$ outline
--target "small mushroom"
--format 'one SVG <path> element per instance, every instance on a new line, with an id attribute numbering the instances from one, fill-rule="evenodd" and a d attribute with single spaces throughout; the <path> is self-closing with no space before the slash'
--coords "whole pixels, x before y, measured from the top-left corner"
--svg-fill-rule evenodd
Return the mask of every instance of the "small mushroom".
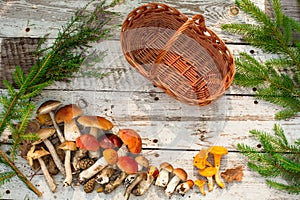
<path id="1" fill-rule="evenodd" d="M 138 170 L 140 173 L 143 169 L 147 169 L 149 166 L 149 162 L 147 158 L 141 155 L 140 155 L 136 157 L 135 160 L 137 162 L 138 166 Z M 135 179 L 136 179 L 139 174 L 135 173 L 136 174 L 129 174 L 126 178 L 124 182 L 125 187 L 126 187 L 131 184 L 134 180 Z"/>
<path id="2" fill-rule="evenodd" d="M 164 162 L 160 164 L 160 171 L 155 183 L 156 186 L 165 187 L 166 187 L 169 181 L 170 177 L 170 175 L 173 171 L 173 166 L 170 164 L 166 162 Z"/>
<path id="3" fill-rule="evenodd" d="M 193 161 L 194 166 L 195 166 L 199 169 L 203 169 L 207 166 L 212 166 L 207 160 L 209 151 L 207 150 L 209 149 L 201 149 L 196 155 L 194 159 L 194 163 Z"/>
<path id="4" fill-rule="evenodd" d="M 194 181 L 194 183 L 199 189 L 201 194 L 206 195 L 206 193 L 204 189 L 206 182 L 207 181 L 203 180 L 198 179 Z"/>
<path id="5" fill-rule="evenodd" d="M 61 144 L 60 143 L 59 149 L 61 149 L 65 151 L 65 166 L 66 176 L 64 182 L 64 186 L 66 187 L 71 185 L 72 181 L 72 174 L 71 161 L 70 163 L 71 157 L 71 151 L 75 151 L 77 150 L 76 143 L 72 141 L 66 141 Z"/>
<path id="6" fill-rule="evenodd" d="M 52 121 L 53 125 L 56 130 L 58 137 L 60 141 L 61 142 L 65 141 L 62 133 L 56 122 L 54 112 L 62 103 L 59 101 L 53 100 L 49 100 L 40 105 L 40 106 L 36 112 L 37 115 L 45 115 L 49 114 Z"/>
<path id="7" fill-rule="evenodd" d="M 99 130 L 108 130 L 112 129 L 113 125 L 110 121 L 103 117 L 97 116 L 82 116 L 78 118 L 77 122 L 85 127 L 90 127 L 90 131 L 89 134 L 92 135 L 98 139 L 99 134 L 98 133 Z M 100 156 L 100 151 L 89 151 L 89 157 L 94 158 L 99 158 Z"/>
<path id="8" fill-rule="evenodd" d="M 66 176 L 65 170 L 63 165 L 56 151 L 54 146 L 53 145 L 48 139 L 50 137 L 56 132 L 55 129 L 51 128 L 41 128 L 37 133 L 40 139 L 34 142 L 33 145 L 35 145 L 39 144 L 43 142 L 48 149 L 51 155 L 56 166 L 63 175 L 64 176 Z"/>
<path id="9" fill-rule="evenodd" d="M 214 158 L 214 165 L 216 169 L 215 180 L 218 185 L 222 188 L 226 187 L 225 186 L 225 185 L 221 180 L 220 167 L 220 163 L 221 159 L 224 154 L 228 154 L 228 152 L 227 148 L 220 146 L 212 146 L 209 150 L 210 153 L 213 154 Z"/>
<path id="10" fill-rule="evenodd" d="M 200 170 L 199 169 L 199 174 L 202 176 L 206 177 L 208 181 L 208 191 L 210 192 L 212 191 L 214 186 L 213 177 L 216 173 L 216 171 L 217 171 L 215 167 L 207 167 L 207 168 Z"/>
<path id="11" fill-rule="evenodd" d="M 147 176 L 146 180 L 144 179 L 133 189 L 132 194 L 139 196 L 143 195 L 147 192 L 151 185 L 157 177 L 159 173 L 159 172 L 158 168 L 154 166 L 150 166 L 148 169 Z"/>
<path id="12" fill-rule="evenodd" d="M 177 186 L 175 190 L 175 191 L 183 196 L 191 189 L 192 189 L 194 185 L 194 181 L 189 179 L 189 180 L 184 181 L 186 182 L 181 183 L 178 185 Z"/>
<path id="13" fill-rule="evenodd" d="M 118 168 L 123 171 L 127 174 L 133 174 L 137 173 L 138 169 L 138 164 L 135 159 L 129 156 L 122 156 L 124 157 L 119 157 L 117 164 Z"/>
<path id="14" fill-rule="evenodd" d="M 110 178 L 114 173 L 116 170 L 113 166 L 117 163 L 118 159 L 118 155 L 116 151 L 113 149 L 105 149 L 103 152 L 103 156 L 108 164 L 110 166 L 106 166 L 97 176 L 97 180 L 96 181 L 101 184 L 105 184 L 109 182 Z"/>
<path id="15" fill-rule="evenodd" d="M 129 199 L 131 192 L 134 188 L 135 187 L 143 180 L 144 180 L 148 177 L 147 176 L 146 172 L 139 172 L 138 171 L 137 176 L 134 180 L 126 189 L 124 195 L 124 199 L 127 200 Z"/>
<path id="16" fill-rule="evenodd" d="M 30 150 L 28 151 L 27 155 L 27 159 L 28 161 L 30 166 L 32 166 L 33 162 L 33 160 L 37 159 L 38 160 L 41 167 L 41 169 L 47 182 L 49 187 L 52 192 L 55 192 L 57 186 L 54 180 L 51 176 L 46 166 L 44 161 L 43 161 L 42 157 L 50 154 L 49 152 L 42 148 L 40 149 L 42 150 L 35 150 L 35 146 L 32 146 Z"/>
<path id="17" fill-rule="evenodd" d="M 79 137 L 81 134 L 79 129 L 77 125 L 76 126 L 75 118 L 79 116 L 83 113 L 82 109 L 77 106 L 78 105 L 73 104 L 69 104 L 58 109 L 55 115 L 55 120 L 58 124 L 63 123 L 64 123 L 64 140 L 62 140 L 60 141 L 62 142 L 66 140 L 69 141 L 75 141 L 77 137 Z"/>
<path id="18" fill-rule="evenodd" d="M 175 190 L 177 185 L 182 181 L 186 181 L 187 177 L 187 173 L 181 168 L 178 168 L 174 169 L 172 173 L 175 175 L 172 177 L 165 190 L 166 195 L 169 197 L 173 194 Z"/>
<path id="19" fill-rule="evenodd" d="M 104 190 L 102 191 L 106 194 L 110 193 L 116 189 L 125 179 L 127 177 L 127 173 L 123 171 L 120 171 L 119 175 L 115 178 L 117 179 L 112 180 L 108 183 L 106 184 Z"/>

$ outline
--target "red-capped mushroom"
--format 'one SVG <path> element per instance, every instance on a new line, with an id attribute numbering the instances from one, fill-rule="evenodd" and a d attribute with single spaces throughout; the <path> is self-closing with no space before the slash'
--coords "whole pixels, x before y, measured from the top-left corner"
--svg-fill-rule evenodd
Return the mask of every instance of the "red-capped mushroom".
<path id="1" fill-rule="evenodd" d="M 110 121 L 103 117 L 97 116 L 82 116 L 77 119 L 78 123 L 85 127 L 89 127 L 90 129 L 90 130 L 89 134 L 94 136 L 94 137 L 98 139 L 99 135 L 98 132 L 102 130 L 108 130 L 112 129 L 113 125 Z M 100 151 L 89 151 L 89 157 L 94 158 L 99 158 L 100 156 Z"/>
<path id="2" fill-rule="evenodd" d="M 127 147 L 130 152 L 136 154 L 140 153 L 142 149 L 142 140 L 139 134 L 135 131 L 131 129 L 120 129 L 118 133 L 120 138 Z"/>

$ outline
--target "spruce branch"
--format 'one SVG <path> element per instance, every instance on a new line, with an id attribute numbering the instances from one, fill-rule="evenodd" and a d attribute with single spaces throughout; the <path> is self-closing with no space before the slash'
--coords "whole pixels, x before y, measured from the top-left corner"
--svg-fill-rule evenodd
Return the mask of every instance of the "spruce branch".
<path id="1" fill-rule="evenodd" d="M 6 88 L 7 94 L 0 97 L 1 108 L 0 117 L 0 137 L 7 127 L 12 135 L 12 142 L 10 152 L 10 157 L 0 149 L 0 163 L 4 164 L 10 167 L 13 172 L 5 174 L 0 174 L 1 184 L 12 177 L 10 176 L 16 175 L 35 193 L 39 196 L 43 195 L 22 173 L 15 165 L 14 162 L 20 142 L 24 139 L 34 140 L 38 139 L 34 133 L 30 134 L 25 134 L 25 130 L 28 123 L 32 117 L 36 106 L 31 102 L 31 98 L 37 96 L 46 87 L 50 85 L 55 81 L 69 81 L 73 74 L 78 71 L 80 66 L 86 58 L 86 50 L 91 47 L 89 43 L 99 41 L 100 39 L 108 36 L 110 29 L 103 27 L 109 22 L 111 13 L 104 9 L 104 1 L 97 5 L 93 11 L 88 11 L 88 7 L 93 1 L 83 8 L 78 10 L 71 19 L 58 33 L 58 35 L 52 45 L 48 47 L 44 47 L 47 40 L 47 36 L 41 39 L 36 50 L 36 54 L 38 58 L 36 63 L 31 67 L 29 73 L 25 74 L 23 70 L 17 66 L 13 74 L 13 79 L 16 87 L 11 83 L 5 80 L 3 81 Z"/>
<path id="2" fill-rule="evenodd" d="M 289 143 L 285 135 L 284 131 L 279 125 L 275 124 L 273 130 L 275 134 L 270 134 L 262 131 L 256 130 L 251 130 L 250 133 L 262 144 L 263 150 L 261 151 L 247 145 L 243 144 L 238 144 L 237 148 L 241 151 L 242 154 L 246 156 L 249 160 L 248 164 L 249 168 L 263 176 L 272 178 L 276 177 L 280 177 L 287 183 L 281 183 L 270 179 L 266 179 L 266 183 L 272 187 L 278 189 L 287 191 L 292 193 L 299 194 L 300 192 L 300 150 L 299 139 L 293 144 Z"/>
<path id="3" fill-rule="evenodd" d="M 241 53 L 238 59 L 236 57 L 237 70 L 234 82 L 237 85 L 248 87 L 253 87 L 257 88 L 256 97 L 281 106 L 283 109 L 275 114 L 275 119 L 285 119 L 295 116 L 300 110 L 300 43 L 295 37 L 295 33 L 300 33 L 300 23 L 284 14 L 279 0 L 271 0 L 274 13 L 274 17 L 270 17 L 258 8 L 249 0 L 236 0 L 236 4 L 244 11 L 256 20 L 258 24 L 225 24 L 222 26 L 223 30 L 243 36 L 243 39 L 251 45 L 260 48 L 267 53 L 277 54 L 279 58 L 273 58 L 262 62 L 245 53 Z"/>

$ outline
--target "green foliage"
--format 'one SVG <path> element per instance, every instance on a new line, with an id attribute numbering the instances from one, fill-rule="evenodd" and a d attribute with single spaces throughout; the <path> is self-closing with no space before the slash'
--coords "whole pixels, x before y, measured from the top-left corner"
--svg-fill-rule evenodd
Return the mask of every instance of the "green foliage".
<path id="1" fill-rule="evenodd" d="M 46 47 L 47 36 L 41 39 L 36 50 L 37 62 L 31 68 L 27 75 L 20 67 L 16 66 L 13 76 L 14 84 L 4 80 L 3 82 L 6 88 L 7 94 L 0 97 L 1 110 L 0 115 L 0 137 L 7 127 L 12 135 L 12 142 L 10 150 L 10 159 L 0 148 L 0 164 L 4 164 L 12 168 L 11 172 L 0 173 L 0 184 L 3 184 L 13 176 L 17 175 L 29 188 L 31 184 L 13 163 L 17 153 L 19 144 L 23 140 L 38 140 L 36 133 L 25 134 L 25 130 L 35 111 L 35 105 L 31 102 L 31 98 L 39 95 L 41 91 L 55 81 L 68 81 L 79 68 L 87 56 L 85 52 L 90 48 L 90 43 L 98 41 L 103 38 L 108 36 L 110 29 L 103 27 L 109 22 L 111 13 L 105 10 L 104 5 L 104 0 L 95 7 L 93 11 L 88 11 L 89 4 L 83 8 L 78 10 L 68 23 L 59 31 L 57 37 L 51 46 Z M 32 186 L 31 189 L 39 195 L 38 191 Z M 116 4 L 119 0 L 116 0 L 112 3 Z"/>
<path id="2" fill-rule="evenodd" d="M 268 53 L 278 54 L 278 58 L 273 58 L 268 60 L 263 63 L 245 53 L 241 53 L 239 58 L 236 59 L 237 71 L 235 78 L 234 83 L 241 86 L 257 88 L 256 97 L 260 98 L 275 104 L 282 106 L 282 110 L 275 114 L 275 119 L 285 119 L 296 115 L 300 110 L 300 42 L 296 39 L 295 34 L 300 34 L 300 23 L 293 19 L 283 14 L 281 5 L 279 0 L 271 0 L 272 4 L 274 17 L 272 18 L 259 9 L 250 0 L 236 0 L 236 4 L 244 11 L 256 20 L 258 24 L 226 24 L 221 27 L 226 31 L 242 35 L 245 41 L 254 46 L 259 48 Z"/>
<path id="3" fill-rule="evenodd" d="M 257 172 L 262 176 L 271 178 L 276 177 L 280 177 L 287 183 L 282 183 L 269 179 L 266 180 L 267 184 L 274 188 L 287 191 L 291 193 L 300 194 L 300 145 L 298 140 L 293 144 L 289 144 L 289 143 L 284 133 L 284 131 L 279 125 L 275 124 L 273 129 L 275 134 L 271 134 L 264 132 L 256 130 L 251 130 L 250 132 L 261 144 L 264 150 L 260 151 L 247 145 L 243 144 L 238 144 L 238 149 L 250 160 L 248 163 L 249 168 Z"/>

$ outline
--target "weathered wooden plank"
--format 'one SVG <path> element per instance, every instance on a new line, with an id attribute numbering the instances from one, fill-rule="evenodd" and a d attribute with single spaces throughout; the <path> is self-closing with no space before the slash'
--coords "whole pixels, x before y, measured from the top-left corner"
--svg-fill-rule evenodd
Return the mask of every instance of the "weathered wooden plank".
<path id="1" fill-rule="evenodd" d="M 253 172 L 245 165 L 246 160 L 242 155 L 232 152 L 229 153 L 229 154 L 223 157 L 221 164 L 221 171 L 225 171 L 226 169 L 242 165 L 244 169 L 244 177 L 242 182 L 227 184 L 226 189 L 222 189 L 215 187 L 213 191 L 209 193 L 204 197 L 200 194 L 198 188 L 196 187 L 183 197 L 179 195 L 173 195 L 171 199 L 183 200 L 204 198 L 208 200 L 219 199 L 221 195 L 223 200 L 238 199 L 254 200 L 263 198 L 267 200 L 284 199 L 294 200 L 299 199 L 299 195 L 292 195 L 271 189 L 265 184 L 264 178 Z M 125 190 L 123 186 L 120 187 L 109 195 L 94 192 L 90 194 L 84 194 L 82 186 L 75 186 L 67 188 L 62 187 L 63 178 L 59 175 L 54 177 L 58 185 L 57 192 L 53 194 L 49 190 L 42 175 L 34 175 L 25 160 L 20 158 L 17 162 L 17 164 L 25 175 L 30 178 L 33 184 L 43 192 L 43 199 L 51 200 L 58 199 L 102 199 L 123 199 L 123 194 Z M 197 169 L 193 167 L 192 163 L 197 151 L 171 151 L 165 150 L 161 151 L 153 150 L 142 150 L 143 154 L 147 157 L 152 165 L 159 166 L 159 164 L 166 161 L 170 163 L 175 167 L 180 167 L 186 170 L 189 178 L 195 180 L 200 178 Z M 4 185 L 0 189 L 3 199 L 39 199 L 31 192 L 18 180 L 15 178 L 11 182 Z M 164 193 L 164 191 L 156 186 L 152 186 L 150 190 L 143 197 L 133 197 L 130 199 L 168 199 Z M 18 190 L 11 189 L 13 188 L 18 188 Z"/>
<path id="2" fill-rule="evenodd" d="M 4 1 L 0 2 L 1 13 L 0 14 L 0 27 L 2 27 L 0 37 L 40 37 L 46 34 L 50 34 L 50 37 L 56 37 L 57 32 L 62 25 L 66 23 L 77 9 L 83 7 L 88 1 L 55 1 L 55 3 L 47 1 L 41 1 L 37 2 L 33 1 L 22 1 Z M 226 40 L 228 38 L 232 41 L 239 40 L 239 37 L 226 35 L 221 32 L 220 27 L 221 23 L 232 21 L 245 21 L 247 18 L 244 13 L 240 12 L 237 16 L 231 14 L 230 9 L 234 4 L 234 0 L 227 1 L 227 0 L 216 1 L 210 0 L 211 1 L 189 0 L 183 2 L 185 3 L 172 0 L 163 1 L 161 2 L 177 8 L 185 14 L 191 16 L 200 13 L 205 14 L 207 26 L 208 26 Z M 114 17 L 112 21 L 113 25 L 121 24 L 129 12 L 140 5 L 151 2 L 148 0 L 140 1 L 134 0 L 136 1 L 126 1 L 122 4 L 110 10 L 119 12 L 121 16 Z M 261 0 L 255 0 L 258 6 L 264 9 L 264 2 Z M 118 38 L 119 33 L 119 29 L 115 29 L 113 35 Z"/>
<path id="3" fill-rule="evenodd" d="M 92 90 L 127 91 L 148 91 L 153 90 L 158 92 L 162 91 L 153 87 L 152 83 L 140 75 L 133 67 L 129 65 L 124 56 L 122 51 L 120 42 L 117 40 L 111 40 L 98 43 L 94 43 L 92 48 L 85 62 L 81 67 L 79 73 L 77 73 L 70 83 L 62 82 L 57 82 L 50 86 L 49 89 L 66 90 L 84 90 L 88 91 Z M 28 71 L 29 65 L 24 65 L 24 56 L 29 61 L 33 62 L 34 57 L 25 52 L 19 55 L 15 49 L 15 53 L 6 54 L 9 53 L 2 48 L 2 52 L 0 60 L 0 82 L 4 78 L 12 81 L 11 75 L 15 67 L 13 64 L 19 65 Z M 228 45 L 228 47 L 233 53 L 236 58 L 240 52 L 246 52 L 254 56 L 256 59 L 265 60 L 272 57 L 273 55 L 264 54 L 261 50 L 247 45 Z M 253 94 L 251 88 L 244 90 L 234 87 L 226 93 L 235 94 Z M 11 57 L 13 58 L 14 62 L 10 61 L 7 65 L 7 61 Z M 20 47 L 21 50 L 24 47 Z M 107 74 L 104 77 L 103 74 Z"/>

